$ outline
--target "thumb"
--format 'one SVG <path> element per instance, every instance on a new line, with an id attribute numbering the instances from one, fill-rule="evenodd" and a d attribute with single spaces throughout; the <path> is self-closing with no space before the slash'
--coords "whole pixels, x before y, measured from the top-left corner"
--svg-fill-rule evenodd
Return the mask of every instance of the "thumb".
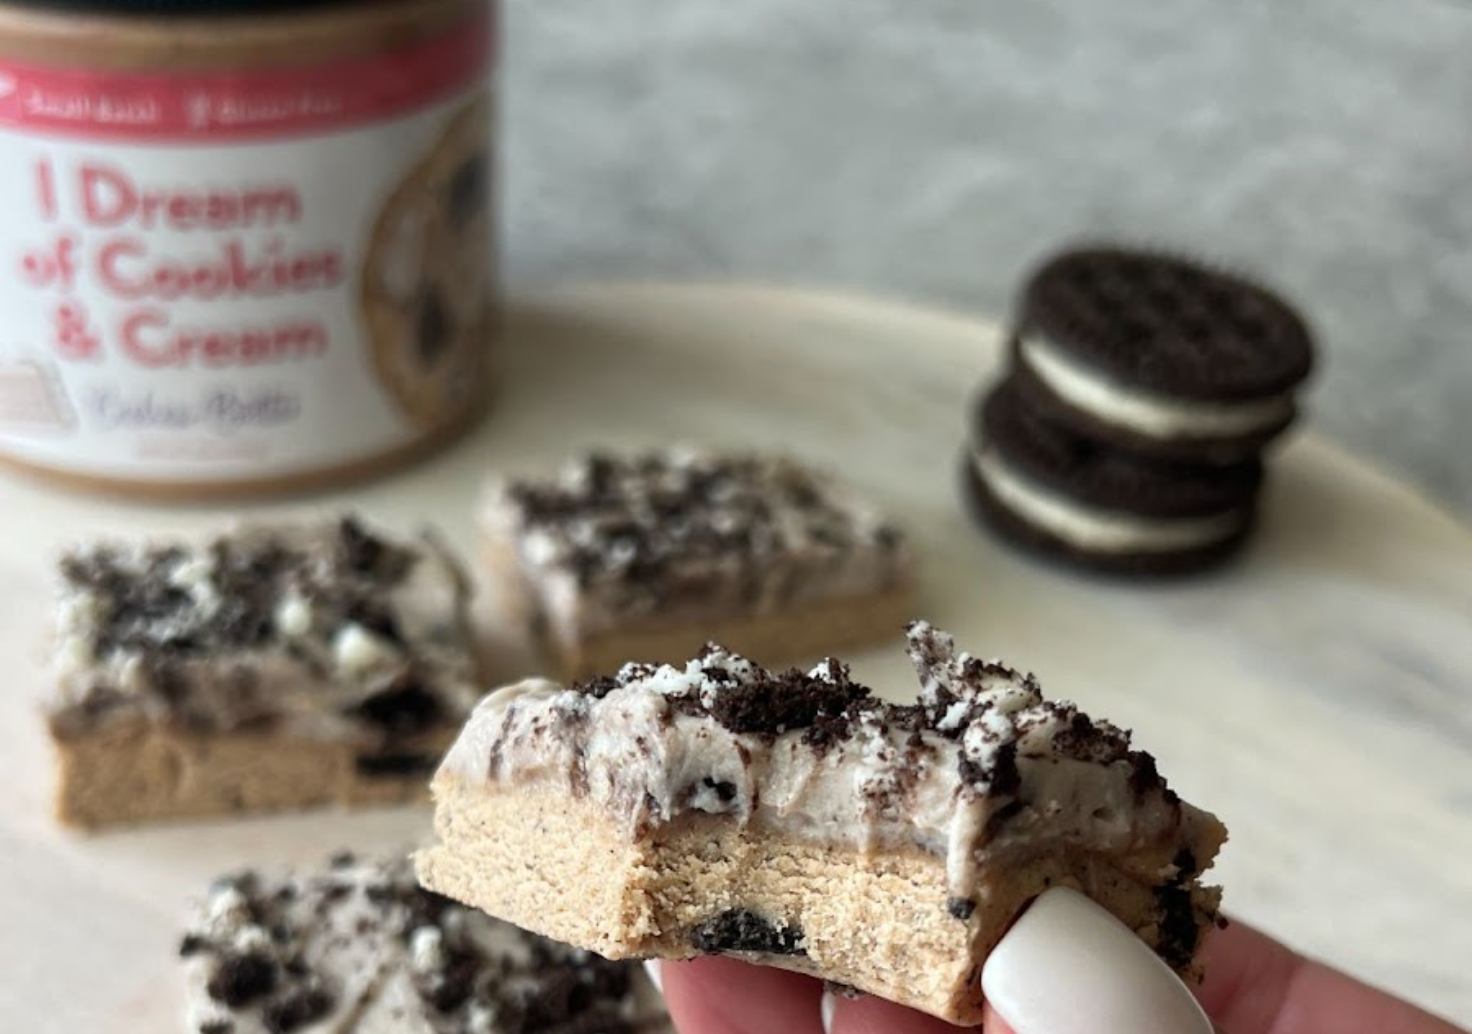
<path id="1" fill-rule="evenodd" d="M 1056 886 L 1035 900 L 987 957 L 981 979 L 990 1010 L 987 1034 L 1174 1034 L 1213 1034 L 1214 1028 L 1190 991 L 1146 944 L 1108 912 L 1077 891 Z"/>

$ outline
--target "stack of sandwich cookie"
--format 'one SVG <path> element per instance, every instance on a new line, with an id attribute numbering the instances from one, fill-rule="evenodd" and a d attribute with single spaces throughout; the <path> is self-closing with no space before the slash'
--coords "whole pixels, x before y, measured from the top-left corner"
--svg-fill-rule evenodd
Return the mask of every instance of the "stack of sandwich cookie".
<path id="1" fill-rule="evenodd" d="M 1141 573 L 1196 570 L 1232 554 L 1252 526 L 1263 449 L 1294 422 L 1297 390 L 1312 367 L 1312 340 L 1303 322 L 1284 301 L 1248 281 L 1171 256 L 1111 248 L 1070 251 L 1046 263 L 1026 284 L 1012 340 L 1012 365 L 1003 382 L 978 404 L 964 478 L 966 495 L 985 522 L 1011 540 L 1097 569 Z"/>

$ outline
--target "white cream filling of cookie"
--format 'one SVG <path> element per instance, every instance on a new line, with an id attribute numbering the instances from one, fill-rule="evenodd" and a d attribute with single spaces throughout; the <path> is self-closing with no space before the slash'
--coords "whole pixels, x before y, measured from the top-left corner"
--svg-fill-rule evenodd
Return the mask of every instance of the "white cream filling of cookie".
<path id="1" fill-rule="evenodd" d="M 1020 360 L 1059 398 L 1098 419 L 1153 438 L 1220 437 L 1246 434 L 1274 427 L 1292 415 L 1294 395 L 1287 393 L 1266 399 L 1244 402 L 1178 401 L 1126 385 L 1076 360 L 1044 336 L 1029 333 L 1020 340 Z"/>
<path id="2" fill-rule="evenodd" d="M 1195 518 L 1151 518 L 1095 507 L 1064 497 L 1040 485 L 1012 468 L 993 445 L 986 445 L 973 453 L 972 464 L 979 478 L 1000 504 L 1029 524 L 1075 547 L 1097 553 L 1169 552 L 1203 546 L 1227 539 L 1242 527 L 1246 516 L 1242 509 L 1218 516 Z"/>
<path id="3" fill-rule="evenodd" d="M 1073 714 L 1046 705 L 1033 682 L 1009 674 L 966 685 L 955 676 L 967 655 L 943 660 L 937 680 L 950 691 L 987 709 L 958 739 L 886 725 L 872 714 L 857 720 L 847 737 L 822 750 L 805 741 L 804 728 L 769 736 L 734 732 L 706 714 L 685 712 L 670 702 L 693 692 L 705 699 L 752 673 L 750 662 L 721 652 L 678 666 L 655 667 L 598 700 L 543 679 L 528 679 L 484 697 L 444 761 L 437 778 L 506 785 L 540 784 L 569 789 L 604 807 L 632 840 L 645 825 L 659 825 L 685 813 L 706 812 L 791 835 L 846 844 L 865 852 L 899 846 L 919 847 L 944 859 L 950 893 L 965 898 L 979 891 L 977 871 L 993 860 L 1026 857 L 1052 843 L 1097 852 L 1129 852 L 1175 832 L 1183 818 L 1160 793 L 1138 797 L 1131 787 L 1133 765 L 1122 757 L 1101 762 L 1074 757 L 1058 749 L 1056 737 L 1071 736 Z M 1006 746 L 1014 752 L 1024 810 L 990 836 L 985 832 L 995 811 L 1014 798 L 978 793 L 964 782 L 959 762 L 965 758 L 987 772 Z"/>

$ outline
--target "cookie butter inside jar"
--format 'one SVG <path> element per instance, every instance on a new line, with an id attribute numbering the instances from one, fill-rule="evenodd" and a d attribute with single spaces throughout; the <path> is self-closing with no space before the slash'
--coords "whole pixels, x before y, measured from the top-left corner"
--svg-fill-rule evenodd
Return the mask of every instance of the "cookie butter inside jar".
<path id="1" fill-rule="evenodd" d="M 488 391 L 488 356 L 494 327 L 491 73 L 494 53 L 492 0 L 178 4 L 157 0 L 98 1 L 61 8 L 0 0 L 0 373 L 0 461 L 85 484 L 183 495 L 298 487 L 378 469 L 447 438 L 477 415 Z"/>

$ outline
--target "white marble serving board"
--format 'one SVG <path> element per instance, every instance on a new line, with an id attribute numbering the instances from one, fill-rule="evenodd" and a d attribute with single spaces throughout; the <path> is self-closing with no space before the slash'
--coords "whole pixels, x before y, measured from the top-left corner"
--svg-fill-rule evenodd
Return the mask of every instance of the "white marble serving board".
<path id="1" fill-rule="evenodd" d="M 1470 1010 L 1470 530 L 1401 484 L 1312 435 L 1296 437 L 1275 460 L 1258 535 L 1240 562 L 1214 575 L 1152 586 L 1087 578 L 1019 556 L 972 526 L 959 505 L 955 479 L 970 397 L 1000 362 L 996 329 L 960 318 L 840 297 L 728 288 L 622 287 L 571 290 L 518 302 L 509 321 L 502 390 L 490 419 L 467 441 L 414 471 L 336 494 L 235 509 L 259 514 L 357 508 L 393 526 L 431 519 L 469 548 L 472 498 L 490 469 L 538 470 L 585 446 L 670 442 L 778 446 L 838 469 L 897 512 L 918 542 L 922 569 L 921 614 L 955 633 L 964 647 L 1038 672 L 1047 690 L 1132 729 L 1183 795 L 1219 813 L 1233 832 L 1218 869 L 1229 911 L 1465 1024 Z M 390 848 L 422 834 L 426 815 L 415 809 L 194 824 L 91 837 L 62 832 L 50 820 L 51 761 L 37 711 L 52 556 L 59 545 L 97 535 L 199 528 L 225 511 L 118 503 L 12 480 L 0 481 L 0 655 L 7 676 L 0 733 L 0 974 L 0 1031 L 34 1034 L 170 1034 L 181 1029 L 174 952 L 181 899 L 232 866 L 315 859 L 341 846 Z M 898 641 L 855 658 L 857 675 L 874 685 L 911 686 Z"/>

